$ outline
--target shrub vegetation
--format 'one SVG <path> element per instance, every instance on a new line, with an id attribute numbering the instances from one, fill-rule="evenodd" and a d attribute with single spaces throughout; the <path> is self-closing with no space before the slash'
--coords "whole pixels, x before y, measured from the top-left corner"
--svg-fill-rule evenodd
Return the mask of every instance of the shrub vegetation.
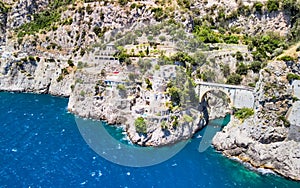
<path id="1" fill-rule="evenodd" d="M 136 132 L 144 134 L 148 133 L 147 132 L 147 125 L 144 118 L 143 117 L 139 117 L 135 120 L 134 124 L 136 129 Z"/>
<path id="2" fill-rule="evenodd" d="M 252 116 L 253 114 L 254 116 L 254 110 L 250 108 L 241 108 L 243 109 L 238 109 L 234 114 L 235 117 L 243 121 L 244 120 Z"/>

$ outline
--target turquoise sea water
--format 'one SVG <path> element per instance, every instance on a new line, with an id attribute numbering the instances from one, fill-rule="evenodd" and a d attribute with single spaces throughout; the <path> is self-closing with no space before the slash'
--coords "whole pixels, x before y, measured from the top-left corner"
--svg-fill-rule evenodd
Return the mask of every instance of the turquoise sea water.
<path id="1" fill-rule="evenodd" d="M 154 166 L 138 168 L 121 166 L 108 161 L 98 155 L 89 146 L 80 134 L 73 115 L 66 112 L 67 99 L 53 97 L 48 95 L 20 94 L 6 93 L 2 92 L 0 96 L 0 187 L 265 187 L 300 187 L 300 183 L 282 178 L 272 174 L 261 174 L 249 170 L 239 163 L 226 158 L 209 146 L 209 139 L 221 126 L 224 120 L 214 121 L 201 131 L 175 156 L 164 162 Z M 106 127 L 109 133 L 124 143 L 123 136 L 120 129 Z M 204 138 L 207 143 L 201 142 Z"/>

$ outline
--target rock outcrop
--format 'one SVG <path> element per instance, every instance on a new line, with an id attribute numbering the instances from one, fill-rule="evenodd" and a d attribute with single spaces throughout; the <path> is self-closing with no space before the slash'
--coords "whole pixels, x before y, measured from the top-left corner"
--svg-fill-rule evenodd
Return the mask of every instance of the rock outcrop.
<path id="1" fill-rule="evenodd" d="M 276 61 L 270 64 L 260 72 L 260 79 L 256 86 L 256 107 L 254 116 L 242 122 L 233 118 L 233 120 L 224 128 L 222 132 L 217 133 L 213 140 L 213 144 L 216 149 L 221 151 L 226 155 L 230 157 L 237 157 L 243 161 L 248 162 L 255 167 L 260 168 L 265 168 L 270 169 L 286 177 L 300 181 L 300 145 L 299 141 L 300 133 L 298 128 L 300 125 L 295 122 L 287 120 L 290 113 L 288 113 L 292 105 L 297 109 L 298 102 L 294 103 L 290 86 L 287 79 L 287 74 L 293 72 L 299 72 L 298 63 L 288 63 Z"/>
<path id="2" fill-rule="evenodd" d="M 5 91 L 26 92 L 43 93 L 47 93 L 58 96 L 69 96 L 71 92 L 70 86 L 73 81 L 72 75 L 73 73 L 66 75 L 66 79 L 58 80 L 59 77 L 62 73 L 63 68 L 68 66 L 67 62 L 61 63 L 63 62 L 50 61 L 47 59 L 41 59 L 40 61 L 32 60 L 26 58 L 24 59 L 8 59 L 0 64 L 0 90 Z"/>
<path id="3" fill-rule="evenodd" d="M 170 22 L 180 23 L 186 31 L 190 31 L 198 20 L 215 23 L 214 28 L 222 27 L 223 22 L 228 29 L 239 30 L 245 34 L 253 35 L 270 31 L 274 31 L 286 36 L 292 25 L 289 15 L 284 11 L 266 11 L 248 10 L 247 16 L 243 13 L 237 13 L 238 9 L 253 5 L 253 1 L 242 1 L 222 0 L 218 1 L 196 0 L 193 5 L 179 5 L 176 0 L 168 2 L 168 6 L 159 3 L 166 1 L 141 1 L 129 2 L 125 5 L 121 5 L 116 1 L 106 1 L 85 3 L 78 1 L 71 4 L 64 1 L 63 6 L 53 10 L 48 7 L 51 1 L 45 0 L 22 0 L 18 1 L 6 0 L 1 2 L 5 2 L 10 6 L 10 10 L 0 11 L 0 45 L 5 44 L 5 52 L 1 51 L 0 68 L 0 90 L 23 92 L 46 93 L 62 96 L 70 96 L 68 108 L 71 112 L 82 117 L 106 120 L 110 124 L 123 124 L 131 140 L 137 144 L 156 146 L 170 144 L 189 138 L 205 123 L 195 107 L 187 107 L 183 110 L 172 109 L 172 115 L 168 114 L 172 108 L 164 110 L 169 100 L 161 99 L 157 100 L 161 108 L 149 108 L 155 100 L 145 99 L 146 91 L 141 96 L 136 85 L 117 86 L 118 81 L 108 87 L 105 82 L 107 78 L 106 71 L 111 73 L 115 70 L 126 72 L 119 62 L 114 64 L 109 61 L 115 57 L 109 56 L 110 60 L 99 60 L 91 53 L 90 59 L 85 59 L 93 49 L 93 44 L 98 47 L 113 41 L 117 42 L 121 39 L 127 39 L 131 45 L 138 42 L 130 39 L 138 36 L 139 32 L 126 36 L 127 31 L 147 25 L 154 25 L 161 22 L 166 17 L 170 18 Z M 234 120 L 221 132 L 216 135 L 213 141 L 214 146 L 228 156 L 236 156 L 256 167 L 269 168 L 287 177 L 300 180 L 299 117 L 299 102 L 294 102 L 289 84 L 286 78 L 289 72 L 300 74 L 299 65 L 294 63 L 273 62 L 260 73 L 260 79 L 256 86 L 256 103 L 255 116 L 241 123 Z M 247 58 L 246 61 L 252 62 L 252 57 L 246 45 L 236 44 L 224 51 L 218 50 L 206 53 L 207 57 L 212 59 L 213 65 L 202 66 L 203 69 L 222 70 L 221 64 L 230 66 L 228 73 L 232 73 L 236 68 L 238 61 L 234 56 L 238 51 Z M 34 23 L 34 17 L 41 12 L 45 15 L 55 14 L 42 28 L 21 27 L 31 22 Z M 147 133 L 138 133 L 133 121 L 139 116 L 144 116 L 147 122 Z M 89 64 L 91 59 L 96 62 L 94 67 L 79 69 L 79 61 Z M 217 117 L 225 109 L 220 108 L 211 117 Z M 257 75 L 253 73 L 248 81 L 254 82 Z M 145 28 L 147 35 L 158 31 Z M 218 80 L 225 81 L 222 73 L 216 76 Z M 215 99 L 210 104 L 223 104 Z M 126 70 L 132 73 L 140 72 L 141 70 Z M 177 29 L 170 27 L 170 33 Z M 147 77 L 152 78 L 154 70 Z M 143 49 L 139 47 L 140 57 Z M 134 105 L 140 101 L 141 106 Z M 170 38 L 175 38 L 180 35 L 175 35 Z M 137 114 L 132 116 L 132 110 Z M 150 110 L 152 116 L 147 116 Z M 130 77 L 124 75 L 125 80 Z M 186 92 L 186 97 L 191 94 Z M 70 60 L 74 60 L 75 66 Z"/>
<path id="4" fill-rule="evenodd" d="M 20 26 L 33 20 L 33 14 L 34 14 L 40 11 L 46 7 L 49 3 L 49 1 L 47 0 L 20 0 L 19 2 L 12 5 L 11 10 L 9 13 L 8 18 L 8 24 L 7 24 L 9 28 L 16 28 Z"/>
<path id="5" fill-rule="evenodd" d="M 169 4 L 166 2 L 148 1 L 130 2 L 122 6 L 116 2 L 112 1 L 83 3 L 79 2 L 64 5 L 60 14 L 60 18 L 52 23 L 50 27 L 42 28 L 43 32 L 33 32 L 36 36 L 31 34 L 23 37 L 18 36 L 20 27 L 27 23 L 34 22 L 35 15 L 44 11 L 52 12 L 49 8 L 51 1 L 45 0 L 21 0 L 16 2 L 12 1 L 3 1 L 11 4 L 11 10 L 6 14 L 0 15 L 0 19 L 3 19 L 5 25 L 4 29 L 8 40 L 6 44 L 15 49 L 19 49 L 23 51 L 30 51 L 29 46 L 36 45 L 42 51 L 47 51 L 51 48 L 58 53 L 66 53 L 75 56 L 74 52 L 79 53 L 81 48 L 83 50 L 96 42 L 101 42 L 100 38 L 104 35 L 105 40 L 116 39 L 120 37 L 109 31 L 114 30 L 125 32 L 141 26 L 152 25 L 160 22 L 164 17 L 169 17 L 185 26 L 187 31 L 191 31 L 194 25 L 195 19 L 206 19 L 211 18 L 217 22 L 223 22 L 227 24 L 229 28 L 236 28 L 250 35 L 270 31 L 286 35 L 291 27 L 289 16 L 283 11 L 278 11 L 270 13 L 266 11 L 262 13 L 258 13 L 252 10 L 253 2 L 242 1 L 232 1 L 226 0 L 209 2 L 201 0 L 194 1 L 189 7 L 188 11 L 175 2 Z M 249 15 L 239 15 L 232 18 L 228 18 L 239 10 L 243 8 L 243 4 L 249 8 Z M 220 14 L 225 14 L 226 20 L 217 20 Z M 32 32 L 24 30 L 26 34 Z"/>
<path id="6" fill-rule="evenodd" d="M 6 6 L 3 2 L 0 2 L 0 45 L 1 47 L 4 43 L 5 44 L 6 33 L 7 27 L 7 18 L 8 10 Z"/>
<path id="7" fill-rule="evenodd" d="M 208 108 L 209 118 L 211 120 L 225 117 L 227 113 L 231 112 L 231 109 L 229 105 L 230 101 L 230 100 L 226 94 L 221 92 L 222 91 L 210 91 L 212 92 L 208 92 L 205 97 L 206 97 L 208 105 L 207 108 Z"/>
<path id="8" fill-rule="evenodd" d="M 103 71 L 89 68 L 75 72 L 75 82 L 73 86 L 73 91 L 70 96 L 68 107 L 69 111 L 82 117 L 105 120 L 110 124 L 124 127 L 131 141 L 134 143 L 145 146 L 156 146 L 169 145 L 192 137 L 194 133 L 205 125 L 205 122 L 197 108 L 187 104 L 183 104 L 186 108 L 172 111 L 165 105 L 169 102 L 168 95 L 165 94 L 165 89 L 159 93 L 161 83 L 164 84 L 164 82 L 152 80 L 153 85 L 151 90 L 147 90 L 145 84 L 140 84 L 137 82 L 128 82 L 127 75 L 104 75 Z M 143 117 L 145 124 L 145 131 L 139 132 L 135 122 L 138 117 Z M 168 65 L 167 69 L 173 68 L 174 71 L 176 67 Z M 142 77 L 142 81 L 148 77 Z"/>

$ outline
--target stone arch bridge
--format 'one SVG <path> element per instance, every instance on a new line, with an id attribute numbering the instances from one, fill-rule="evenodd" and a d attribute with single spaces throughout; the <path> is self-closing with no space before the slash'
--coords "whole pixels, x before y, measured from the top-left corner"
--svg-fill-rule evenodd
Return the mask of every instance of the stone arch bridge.
<path id="1" fill-rule="evenodd" d="M 196 92 L 199 96 L 199 100 L 202 101 L 206 93 L 210 91 L 220 91 L 226 94 L 230 100 L 230 106 L 238 108 L 244 108 L 242 107 L 250 108 L 254 108 L 254 89 L 249 87 L 232 85 L 203 82 L 195 80 L 197 85 L 196 88 Z"/>

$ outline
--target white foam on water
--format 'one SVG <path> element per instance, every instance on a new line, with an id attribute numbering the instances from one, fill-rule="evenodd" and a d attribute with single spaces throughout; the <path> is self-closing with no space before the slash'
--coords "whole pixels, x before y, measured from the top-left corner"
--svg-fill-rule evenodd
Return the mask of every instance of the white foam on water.
<path id="1" fill-rule="evenodd" d="M 170 166 L 174 167 L 177 166 L 177 163 L 175 163 Z"/>
<path id="2" fill-rule="evenodd" d="M 119 143 L 117 149 L 121 149 L 121 145 Z"/>
<path id="3" fill-rule="evenodd" d="M 275 175 L 277 174 L 273 171 L 269 169 L 261 168 L 257 168 L 253 167 L 250 163 L 246 162 L 245 162 L 241 160 L 237 157 L 230 157 L 234 160 L 240 163 L 241 163 L 250 170 L 257 172 L 264 175 L 267 174 L 271 174 Z"/>
<path id="4" fill-rule="evenodd" d="M 276 173 L 269 169 L 262 168 L 258 168 L 257 171 L 262 174 L 264 175 L 267 174 L 272 174 L 276 175 Z"/>

